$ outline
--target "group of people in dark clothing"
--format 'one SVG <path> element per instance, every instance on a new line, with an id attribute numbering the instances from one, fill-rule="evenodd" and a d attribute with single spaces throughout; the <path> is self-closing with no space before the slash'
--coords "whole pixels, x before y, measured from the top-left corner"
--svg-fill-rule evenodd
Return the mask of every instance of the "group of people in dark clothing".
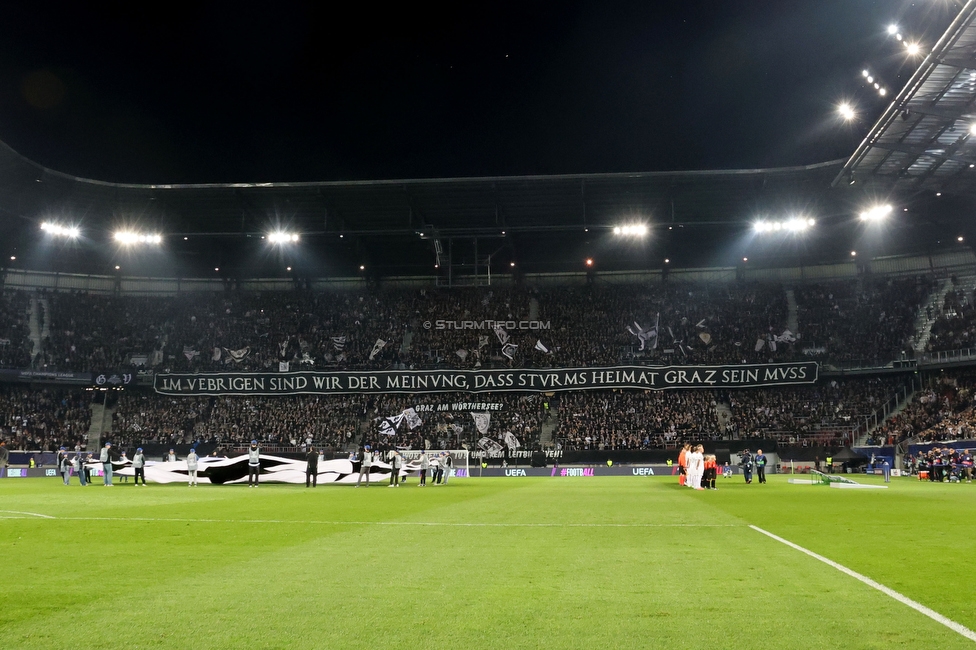
<path id="1" fill-rule="evenodd" d="M 929 481 L 938 482 L 971 482 L 973 475 L 973 450 L 948 447 L 935 447 L 927 451 L 907 457 L 905 461 L 908 470 L 922 478 L 927 477 Z"/>

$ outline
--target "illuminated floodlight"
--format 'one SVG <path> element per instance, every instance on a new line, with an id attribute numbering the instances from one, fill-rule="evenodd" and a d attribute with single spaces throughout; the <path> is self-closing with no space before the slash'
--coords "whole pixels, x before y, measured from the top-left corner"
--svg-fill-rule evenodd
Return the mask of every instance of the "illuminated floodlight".
<path id="1" fill-rule="evenodd" d="M 909 56 L 916 56 L 921 52 L 921 48 L 920 44 L 913 42 L 909 42 L 911 43 L 906 43 L 906 51 Z"/>
<path id="2" fill-rule="evenodd" d="M 863 69 L 865 70 L 862 70 L 862 76 L 864 77 L 868 77 L 870 73 L 869 72 L 867 69 Z"/>
<path id="3" fill-rule="evenodd" d="M 625 236 L 642 237 L 647 235 L 648 229 L 646 225 L 642 224 L 629 224 L 631 225 L 618 226 L 614 227 L 613 231 L 615 235 Z"/>
<path id="4" fill-rule="evenodd" d="M 73 238 L 80 236 L 80 229 L 75 226 L 63 226 L 59 224 L 47 222 L 43 222 L 40 227 L 41 230 L 51 235 Z"/>
<path id="5" fill-rule="evenodd" d="M 868 76 L 867 78 L 867 82 L 869 83 L 873 83 L 874 81 L 874 77 L 872 76 Z"/>
<path id="6" fill-rule="evenodd" d="M 890 35 L 894 35 L 898 33 L 898 26 L 895 24 L 890 24 L 887 29 L 887 33 Z"/>
<path id="7" fill-rule="evenodd" d="M 859 214 L 859 218 L 863 221 L 872 222 L 879 222 L 885 219 L 894 210 L 890 204 L 885 204 L 883 205 L 877 205 L 863 211 Z"/>
<path id="8" fill-rule="evenodd" d="M 844 120 L 848 121 L 852 120 L 856 117 L 856 113 L 853 108 L 849 103 L 844 102 L 839 105 L 837 109 L 838 113 Z"/>
<path id="9" fill-rule="evenodd" d="M 280 231 L 268 233 L 267 238 L 269 242 L 276 244 L 294 243 L 299 241 L 299 235 L 295 233 L 291 233 Z"/>
<path id="10" fill-rule="evenodd" d="M 593 264 L 594 263 L 592 258 L 587 258 L 585 261 L 586 266 L 591 267 Z"/>
<path id="11" fill-rule="evenodd" d="M 882 96 L 884 96 L 888 93 L 887 92 L 886 88 L 881 88 L 879 90 L 879 94 Z"/>
<path id="12" fill-rule="evenodd" d="M 782 221 L 772 221 L 760 220 L 753 223 L 753 230 L 758 233 L 779 232 L 784 232 L 797 233 L 805 231 L 814 226 L 816 222 L 813 218 L 801 217 L 795 217 Z"/>
<path id="13" fill-rule="evenodd" d="M 161 244 L 162 240 L 162 236 L 158 234 L 139 233 L 131 231 L 116 231 L 113 237 L 118 243 L 124 245 L 149 244 Z"/>
<path id="14" fill-rule="evenodd" d="M 970 135 L 976 136 L 976 123 L 974 123 L 969 126 L 969 131 Z"/>

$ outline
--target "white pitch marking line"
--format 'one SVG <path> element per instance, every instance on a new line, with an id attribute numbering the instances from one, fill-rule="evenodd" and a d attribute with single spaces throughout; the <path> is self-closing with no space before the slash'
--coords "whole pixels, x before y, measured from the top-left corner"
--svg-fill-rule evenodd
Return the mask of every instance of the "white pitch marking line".
<path id="1" fill-rule="evenodd" d="M 903 595 L 876 581 L 814 552 L 807 549 L 765 530 L 753 525 L 749 525 L 750 528 L 792 548 L 808 555 L 858 580 L 900 602 L 971 640 L 976 642 L 976 632 Z"/>
<path id="2" fill-rule="evenodd" d="M 171 518 L 123 517 L 89 517 L 68 516 L 56 518 L 60 521 L 118 521 L 198 523 L 261 524 L 337 525 L 353 525 L 451 527 L 473 527 L 586 528 L 705 528 L 742 527 L 742 524 L 696 524 L 588 523 L 495 523 L 473 522 L 430 522 L 390 521 L 359 521 L 236 519 Z M 41 515 L 51 519 L 55 518 Z"/>
<path id="3" fill-rule="evenodd" d="M 56 517 L 51 516 L 38 513 L 17 511 L 9 510 L 0 510 L 0 512 L 18 515 L 23 515 L 47 519 L 56 519 Z"/>

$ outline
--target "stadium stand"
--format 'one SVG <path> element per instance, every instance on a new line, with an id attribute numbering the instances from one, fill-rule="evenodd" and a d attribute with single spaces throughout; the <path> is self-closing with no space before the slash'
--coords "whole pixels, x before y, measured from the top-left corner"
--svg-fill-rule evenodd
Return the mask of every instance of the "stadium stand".
<path id="1" fill-rule="evenodd" d="M 9 334 L 10 367 L 24 363 L 32 344 L 23 316 L 33 304 L 45 333 L 32 367 L 51 370 L 84 372 L 144 367 L 174 371 L 213 370 L 233 367 L 240 370 L 277 369 L 282 361 L 301 368 L 474 367 L 580 367 L 626 362 L 681 364 L 759 363 L 810 358 L 836 364 L 858 363 L 880 365 L 911 356 L 915 317 L 934 286 L 931 277 L 915 276 L 796 285 L 795 325 L 791 331 L 787 287 L 780 283 L 664 283 L 543 288 L 383 289 L 337 293 L 301 291 L 212 293 L 171 297 L 53 293 L 32 302 L 24 292 L 6 291 L 0 323 Z M 541 326 L 509 332 L 515 345 L 505 356 L 501 338 L 482 324 L 488 320 L 531 321 Z M 480 323 L 482 329 L 462 328 L 462 322 Z"/>

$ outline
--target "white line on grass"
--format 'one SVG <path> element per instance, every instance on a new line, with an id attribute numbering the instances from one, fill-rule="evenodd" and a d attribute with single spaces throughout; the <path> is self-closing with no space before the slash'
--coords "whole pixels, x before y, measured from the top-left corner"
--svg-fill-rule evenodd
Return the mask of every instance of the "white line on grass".
<path id="1" fill-rule="evenodd" d="M 17 511 L 9 510 L 0 510 L 0 512 L 18 515 L 22 515 L 41 518 L 48 519 L 55 519 L 55 517 L 38 513 Z"/>
<path id="2" fill-rule="evenodd" d="M 792 548 L 808 555 L 856 579 L 902 603 L 971 640 L 976 642 L 976 632 L 901 594 L 878 582 L 829 559 L 754 525 L 749 525 L 750 528 Z"/>
<path id="3" fill-rule="evenodd" d="M 53 517 L 45 515 L 37 515 L 49 519 L 56 519 L 62 521 L 170 522 L 185 523 L 252 524 L 263 524 L 336 525 L 352 525 L 444 527 L 555 528 L 703 528 L 742 527 L 742 524 L 634 523 L 536 523 L 442 522 L 380 521 L 299 520 L 258 519 L 169 518 L 129 517 L 83 517 L 75 516 Z"/>

